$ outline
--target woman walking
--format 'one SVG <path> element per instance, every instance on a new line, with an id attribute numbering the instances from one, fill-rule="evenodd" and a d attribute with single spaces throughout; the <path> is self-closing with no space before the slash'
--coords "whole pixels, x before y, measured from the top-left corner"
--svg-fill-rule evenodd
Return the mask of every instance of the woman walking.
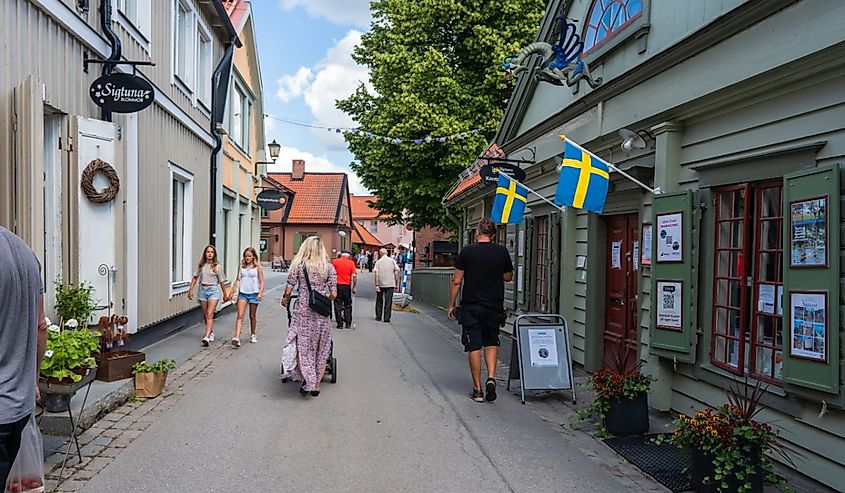
<path id="1" fill-rule="evenodd" d="M 238 292 L 237 307 L 237 317 L 235 334 L 231 341 L 232 345 L 236 347 L 241 347 L 240 338 L 247 306 L 249 308 L 250 328 L 251 333 L 250 338 L 250 343 L 257 343 L 256 333 L 257 321 L 256 315 L 258 306 L 262 299 L 265 286 L 263 271 L 256 252 L 253 247 L 247 247 L 243 252 L 241 265 L 238 274 L 229 291 L 226 299 L 232 299 L 233 293 Z"/>
<path id="2" fill-rule="evenodd" d="M 206 327 L 205 334 L 201 342 L 203 347 L 208 347 L 210 342 L 214 342 L 213 324 L 216 307 L 226 289 L 226 278 L 222 267 L 218 261 L 216 248 L 212 245 L 207 245 L 204 250 L 198 264 L 198 269 L 193 278 L 188 291 L 189 300 L 193 299 L 193 289 L 199 283 L 198 297 L 205 320 Z"/>
<path id="3" fill-rule="evenodd" d="M 323 377 L 331 347 L 331 338 L 332 326 L 330 317 L 321 315 L 311 309 L 308 302 L 309 284 L 312 289 L 325 295 L 334 300 L 337 295 L 337 284 L 335 268 L 331 263 L 323 243 L 319 237 L 313 236 L 305 239 L 291 264 L 285 292 L 281 302 L 285 307 L 290 303 L 292 290 L 297 287 L 300 299 L 293 312 L 289 330 L 284 347 L 295 340 L 297 351 L 297 367 L 285 371 L 282 377 L 304 382 L 299 389 L 302 395 L 309 393 L 316 398 L 319 394 L 321 381 Z"/>

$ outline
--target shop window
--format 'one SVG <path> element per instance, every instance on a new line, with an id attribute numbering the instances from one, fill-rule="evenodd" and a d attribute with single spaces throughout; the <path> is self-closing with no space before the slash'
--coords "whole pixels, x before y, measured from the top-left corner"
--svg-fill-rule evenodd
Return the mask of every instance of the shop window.
<path id="1" fill-rule="evenodd" d="M 237 79 L 233 78 L 231 97 L 231 110 L 229 124 L 229 132 L 231 140 L 242 150 L 248 155 L 250 151 L 250 130 L 252 107 L 252 101 L 246 89 Z"/>
<path id="2" fill-rule="evenodd" d="M 711 359 L 713 364 L 740 375 L 749 375 L 771 382 L 779 382 L 782 357 L 781 339 L 783 320 L 779 297 L 782 287 L 782 187 L 779 181 L 753 184 L 741 184 L 715 190 L 715 224 L 713 322 L 711 348 Z"/>
<path id="3" fill-rule="evenodd" d="M 371 233 L 377 233 L 378 231 L 378 221 L 372 220 L 374 221 L 370 221 L 370 228 L 369 228 Z"/>
<path id="4" fill-rule="evenodd" d="M 643 0 L 594 0 L 588 15 L 588 20 L 584 37 L 584 52 L 588 53 L 606 42 L 642 15 L 643 11 Z"/>
<path id="5" fill-rule="evenodd" d="M 314 232 L 297 232 L 295 239 L 294 246 L 294 253 L 297 253 L 301 245 L 308 237 L 318 235 Z"/>
<path id="6" fill-rule="evenodd" d="M 541 216 L 534 219 L 534 233 L 532 258 L 534 259 L 533 308 L 540 312 L 548 312 L 549 271 L 548 232 L 548 216 Z"/>
<path id="7" fill-rule="evenodd" d="M 507 225 L 498 225 L 496 230 L 495 243 L 507 247 Z"/>

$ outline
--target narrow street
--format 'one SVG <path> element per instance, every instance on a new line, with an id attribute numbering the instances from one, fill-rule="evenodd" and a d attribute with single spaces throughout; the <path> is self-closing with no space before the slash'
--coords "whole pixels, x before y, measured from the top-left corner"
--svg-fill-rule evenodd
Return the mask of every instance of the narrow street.
<path id="1" fill-rule="evenodd" d="M 319 398 L 301 397 L 294 382 L 285 384 L 278 378 L 281 341 L 285 335 L 286 317 L 279 303 L 282 286 L 269 290 L 259 312 L 259 342 L 234 350 L 229 343 L 231 314 L 218 320 L 217 342 L 187 362 L 174 374 L 163 397 L 144 403 L 132 402 L 108 415 L 87 433 L 116 438 L 102 454 L 58 489 L 90 492 L 169 491 L 388 491 L 665 491 L 633 469 L 617 470 L 613 453 L 584 433 L 562 429 L 559 413 L 564 406 L 555 399 L 539 399 L 524 406 L 500 384 L 499 400 L 479 405 L 467 398 L 470 387 L 465 360 L 455 337 L 421 314 L 397 312 L 389 325 L 374 321 L 372 275 L 364 273 L 354 307 L 355 329 L 334 331 L 335 355 L 338 360 L 338 384 L 324 383 Z M 278 286 L 281 275 L 273 273 L 267 283 Z M 110 440 L 94 438 L 96 444 Z"/>

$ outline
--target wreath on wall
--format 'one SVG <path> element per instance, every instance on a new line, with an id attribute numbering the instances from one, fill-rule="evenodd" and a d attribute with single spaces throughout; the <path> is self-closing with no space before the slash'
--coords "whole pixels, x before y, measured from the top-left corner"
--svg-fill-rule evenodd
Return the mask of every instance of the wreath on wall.
<path id="1" fill-rule="evenodd" d="M 115 169 L 108 163 L 99 159 L 93 159 L 86 167 L 83 171 L 81 177 L 81 187 L 83 192 L 90 201 L 96 203 L 104 203 L 112 201 L 117 195 L 120 189 L 120 182 L 119 177 Z M 97 173 L 101 173 L 109 182 L 109 186 L 100 191 L 95 188 L 93 183 L 94 177 Z"/>

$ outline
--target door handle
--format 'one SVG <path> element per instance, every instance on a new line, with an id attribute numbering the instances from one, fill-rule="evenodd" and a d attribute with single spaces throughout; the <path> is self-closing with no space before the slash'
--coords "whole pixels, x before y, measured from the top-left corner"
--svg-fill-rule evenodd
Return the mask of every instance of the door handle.
<path id="1" fill-rule="evenodd" d="M 611 296 L 610 298 L 612 303 L 615 304 L 621 305 L 625 305 L 624 298 L 617 296 Z"/>

